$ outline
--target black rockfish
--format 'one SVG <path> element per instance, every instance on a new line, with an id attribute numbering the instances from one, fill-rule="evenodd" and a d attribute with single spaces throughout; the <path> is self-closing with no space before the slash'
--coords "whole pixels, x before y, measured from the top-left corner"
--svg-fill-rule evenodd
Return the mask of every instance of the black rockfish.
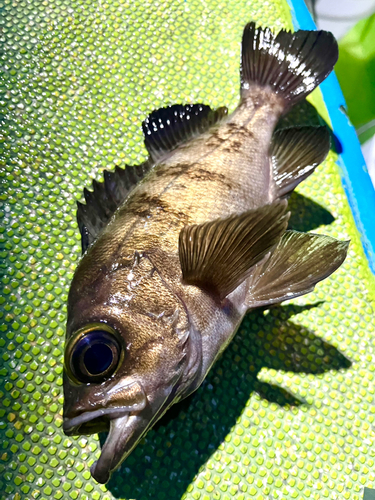
<path id="1" fill-rule="evenodd" d="M 92 468 L 92 476 L 103 484 L 154 424 L 172 404 L 186 397 L 199 387 L 212 365 L 231 340 L 247 311 L 283 301 L 312 291 L 316 283 L 334 272 L 345 259 L 348 244 L 326 236 L 288 231 L 287 196 L 327 155 L 330 143 L 326 127 L 299 127 L 273 132 L 279 118 L 323 81 L 331 71 L 338 57 L 337 44 L 332 34 L 322 31 L 280 32 L 277 36 L 250 23 L 243 29 L 240 103 L 229 117 L 226 108 L 213 110 L 203 104 L 175 105 L 152 112 L 143 124 L 148 160 L 140 165 L 104 173 L 104 183 L 93 182 L 93 192 L 85 191 L 86 205 L 79 204 L 77 216 L 82 238 L 83 257 L 75 272 L 69 295 L 64 380 L 64 430 L 68 435 L 88 434 L 110 429 L 99 459 Z"/>

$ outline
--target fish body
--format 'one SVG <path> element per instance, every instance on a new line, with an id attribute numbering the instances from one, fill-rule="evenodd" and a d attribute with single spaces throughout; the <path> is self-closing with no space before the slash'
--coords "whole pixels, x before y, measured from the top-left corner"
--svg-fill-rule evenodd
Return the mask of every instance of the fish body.
<path id="1" fill-rule="evenodd" d="M 325 129 L 307 127 L 274 132 L 278 120 L 290 107 L 303 98 L 327 76 L 337 59 L 337 45 L 332 35 L 324 32 L 282 32 L 277 36 L 250 23 L 244 29 L 241 72 L 241 99 L 237 108 L 229 117 L 225 108 L 213 110 L 203 105 L 176 105 L 153 112 L 144 122 L 145 143 L 151 157 L 143 165 L 104 173 L 105 183 L 94 183 L 94 193 L 85 191 L 86 205 L 79 205 L 78 216 L 84 254 L 74 276 L 69 294 L 64 379 L 64 429 L 67 434 L 89 434 L 110 428 L 100 459 L 92 468 L 93 477 L 103 484 L 129 454 L 147 430 L 176 402 L 186 397 L 199 387 L 212 365 L 231 340 L 248 309 L 275 303 L 311 291 L 316 283 L 333 272 L 345 259 L 347 244 L 322 236 L 287 231 L 288 214 L 286 197 L 325 157 L 329 148 L 329 135 Z"/>

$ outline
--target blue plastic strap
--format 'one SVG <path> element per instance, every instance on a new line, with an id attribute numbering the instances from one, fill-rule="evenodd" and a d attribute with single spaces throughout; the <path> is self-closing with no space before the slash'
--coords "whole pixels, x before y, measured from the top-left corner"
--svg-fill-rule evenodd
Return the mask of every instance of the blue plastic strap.
<path id="1" fill-rule="evenodd" d="M 375 192 L 364 160 L 356 133 L 345 112 L 346 108 L 346 103 L 335 74 L 331 73 L 328 77 L 320 86 L 325 104 L 329 114 L 334 132 L 341 144 L 342 150 L 338 162 L 340 168 L 342 181 L 361 240 L 371 270 L 375 275 Z M 293 24 L 296 29 L 312 30 L 317 28 L 303 0 L 288 0 L 291 9 Z"/>

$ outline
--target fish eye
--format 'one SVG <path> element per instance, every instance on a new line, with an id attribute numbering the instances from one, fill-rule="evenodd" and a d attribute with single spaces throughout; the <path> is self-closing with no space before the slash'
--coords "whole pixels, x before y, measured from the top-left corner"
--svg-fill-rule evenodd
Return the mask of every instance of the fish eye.
<path id="1" fill-rule="evenodd" d="M 67 346 L 66 355 L 66 366 L 71 373 L 79 382 L 86 383 L 99 383 L 109 378 L 116 370 L 122 356 L 122 351 L 120 343 L 113 333 L 99 327 L 95 327 L 87 331 L 79 332 Z"/>

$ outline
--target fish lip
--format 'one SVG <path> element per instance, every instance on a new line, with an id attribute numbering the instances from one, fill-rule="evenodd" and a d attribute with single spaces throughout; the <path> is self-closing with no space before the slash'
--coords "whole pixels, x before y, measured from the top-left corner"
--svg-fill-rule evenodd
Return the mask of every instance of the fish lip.
<path id="1" fill-rule="evenodd" d="M 150 429 L 154 423 L 164 412 L 170 406 L 165 404 L 168 398 L 163 398 L 162 403 L 157 405 L 158 411 L 153 411 L 152 406 L 148 404 L 143 411 L 131 413 L 127 416 L 110 420 L 110 429 L 104 444 L 102 447 L 101 454 L 97 461 L 91 467 L 91 475 L 98 483 L 105 484 L 110 480 L 112 474 L 129 455 L 145 434 Z"/>
<path id="2" fill-rule="evenodd" d="M 124 417 L 117 420 L 111 420 L 110 429 L 103 446 L 102 447 L 100 456 L 98 460 L 94 462 L 90 469 L 91 475 L 97 482 L 104 484 L 108 482 L 114 469 L 118 466 L 122 458 L 118 456 L 119 454 L 119 445 L 121 441 L 121 434 L 126 433 L 126 425 L 129 421 L 129 417 Z M 120 429 L 120 427 L 125 427 L 125 429 Z"/>
<path id="3" fill-rule="evenodd" d="M 106 393 L 106 397 L 102 399 L 101 403 L 98 403 L 99 409 L 84 411 L 73 417 L 64 416 L 63 429 L 64 433 L 68 435 L 76 435 L 80 434 L 80 427 L 85 424 L 97 420 L 109 420 L 110 422 L 115 419 L 139 412 L 145 408 L 148 402 L 146 394 L 141 385 L 137 382 L 131 382 L 125 386 L 115 387 L 110 390 Z M 125 394 L 132 388 L 136 393 L 132 399 L 134 403 L 126 404 L 121 404 L 121 399 L 124 401 L 124 397 L 116 402 L 110 402 L 109 399 L 118 395 L 122 396 L 125 390 Z"/>
<path id="4" fill-rule="evenodd" d="M 80 427 L 84 424 L 103 417 L 106 417 L 110 420 L 128 415 L 129 415 L 129 407 L 113 407 L 111 408 L 101 408 L 97 410 L 84 412 L 72 418 L 64 419 L 63 426 L 63 431 L 68 435 L 73 435 L 78 433 Z"/>
<path id="5" fill-rule="evenodd" d="M 124 461 L 138 442 L 140 438 L 143 434 L 147 427 L 147 419 L 145 420 L 139 415 L 130 415 L 120 418 L 111 420 L 109 433 L 102 448 L 100 457 L 91 467 L 90 471 L 93 478 L 99 483 L 104 484 L 108 482 L 111 477 L 112 472 L 118 468 L 120 464 Z"/>
<path id="6" fill-rule="evenodd" d="M 174 396 L 173 389 L 180 378 L 181 374 L 173 381 L 167 394 L 161 392 L 158 398 L 154 398 L 153 404 L 147 400 L 147 404 L 145 404 L 141 411 L 131 412 L 127 415 L 117 418 L 112 418 L 109 423 L 109 432 L 103 445 L 100 456 L 96 462 L 91 466 L 91 475 L 98 483 L 105 484 L 110 480 L 111 475 L 129 455 L 145 434 L 150 429 L 154 423 L 172 403 Z"/>

